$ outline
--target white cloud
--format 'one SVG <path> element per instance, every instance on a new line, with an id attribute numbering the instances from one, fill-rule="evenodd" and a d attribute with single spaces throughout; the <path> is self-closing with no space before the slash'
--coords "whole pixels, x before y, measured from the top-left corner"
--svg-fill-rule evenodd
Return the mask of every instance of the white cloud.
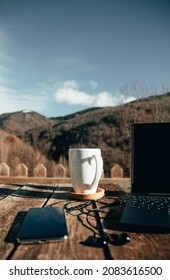
<path id="1" fill-rule="evenodd" d="M 7 87 L 1 86 L 0 87 L 0 101 L 1 99 L 0 106 L 0 114 L 17 111 L 20 111 L 24 109 L 29 110 L 37 111 L 41 112 L 44 110 L 46 103 L 46 97 L 43 95 L 42 94 L 36 95 L 35 94 L 31 92 L 31 93 L 24 91 L 24 90 L 18 94 L 18 91 L 13 90 Z"/>
<path id="2" fill-rule="evenodd" d="M 13 108 L 15 112 L 15 107 L 14 103 L 11 99 L 10 96 L 13 96 L 13 94 L 11 90 L 5 87 L 1 86 L 0 87 L 0 101 L 1 99 L 0 106 L 0 114 L 13 111 Z"/>
<path id="3" fill-rule="evenodd" d="M 57 103 L 65 103 L 69 105 L 73 105 L 92 106 L 104 107 L 107 106 L 114 106 L 125 103 L 135 100 L 135 96 L 130 96 L 126 97 L 126 96 L 120 93 L 118 93 L 112 94 L 105 91 L 94 94 L 90 94 L 84 91 L 79 90 L 80 86 L 76 81 L 72 80 L 68 80 L 63 83 L 63 84 L 59 86 L 54 95 L 55 99 Z M 96 86 L 98 85 L 96 82 Z"/>
<path id="4" fill-rule="evenodd" d="M 111 95 L 110 93 L 106 92 L 102 92 L 98 94 L 97 97 L 95 105 L 101 107 L 108 106 L 112 105 L 110 106 L 115 106 L 120 104 L 124 104 L 134 100 L 137 99 L 133 96 L 126 97 L 126 96 L 120 93 L 116 93 Z"/>
<path id="5" fill-rule="evenodd" d="M 14 59 L 12 55 L 10 53 L 13 45 L 10 37 L 8 33 L 0 27 L 0 53 L 1 67 L 3 66 L 2 63 L 7 62 L 12 62 Z"/>
<path id="6" fill-rule="evenodd" d="M 91 87 L 91 88 L 95 90 L 98 86 L 98 83 L 92 80 L 90 80 L 89 83 Z"/>
<path id="7" fill-rule="evenodd" d="M 79 84 L 75 81 L 66 81 L 59 87 L 55 93 L 55 100 L 59 103 L 66 103 L 69 105 L 84 105 L 91 106 L 95 100 L 95 96 L 84 92 L 79 90 Z"/>
<path id="8" fill-rule="evenodd" d="M 117 101 L 116 98 L 115 98 L 110 94 L 107 92 L 100 92 L 102 93 L 98 93 L 96 97 L 95 105 L 101 107 L 112 105 L 116 105 Z"/>

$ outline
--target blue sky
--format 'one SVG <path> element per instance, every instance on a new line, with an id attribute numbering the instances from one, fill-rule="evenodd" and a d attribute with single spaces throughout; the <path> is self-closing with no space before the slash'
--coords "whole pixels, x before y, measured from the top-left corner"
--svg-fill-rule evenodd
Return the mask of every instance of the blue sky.
<path id="1" fill-rule="evenodd" d="M 131 101 L 138 98 L 154 94 L 162 94 L 170 89 L 170 5 L 170 0 L 0 0 L 0 114 L 22 110 L 33 110 L 48 117 L 63 116 L 86 108 L 98 106 L 113 106 Z"/>

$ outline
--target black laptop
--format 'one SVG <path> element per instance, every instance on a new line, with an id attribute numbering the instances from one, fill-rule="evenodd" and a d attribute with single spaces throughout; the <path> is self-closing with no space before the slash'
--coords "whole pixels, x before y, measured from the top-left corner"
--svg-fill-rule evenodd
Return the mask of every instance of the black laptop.
<path id="1" fill-rule="evenodd" d="M 170 123 L 143 123 L 139 124 L 133 124 L 132 131 L 132 157 L 131 180 L 131 193 L 126 205 L 120 222 L 123 224 L 164 228 L 170 229 Z"/>

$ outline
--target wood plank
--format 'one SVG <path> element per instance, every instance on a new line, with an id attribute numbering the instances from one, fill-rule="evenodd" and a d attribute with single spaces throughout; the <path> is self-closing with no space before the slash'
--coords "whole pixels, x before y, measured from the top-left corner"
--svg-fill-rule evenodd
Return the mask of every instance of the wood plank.
<path id="1" fill-rule="evenodd" d="M 120 246 L 116 246 L 110 245 L 111 251 L 113 255 L 116 259 L 125 260 L 123 259 L 136 260 L 166 260 L 170 259 L 170 250 L 169 246 L 170 242 L 170 234 L 150 234 L 144 233 L 146 234 L 140 233 L 128 233 L 131 237 L 131 242 L 127 243 L 126 245 Z M 121 254 L 120 252 L 121 249 Z"/>
<path id="2" fill-rule="evenodd" d="M 21 177 L 0 177 L 0 184 L 9 184 L 13 183 L 18 184 L 29 184 L 46 185 L 56 185 L 60 183 L 70 183 L 71 181 L 71 179 L 69 178 L 60 178 L 48 177 L 44 178 L 38 177 L 29 177 L 25 178 Z"/>
<path id="3" fill-rule="evenodd" d="M 10 195 L 16 190 L 17 190 L 23 186 L 21 185 L 11 184 L 5 185 L 7 184 L 1 184 L 0 187 L 0 200 L 1 200 L 8 196 L 9 195 Z"/>
<path id="4" fill-rule="evenodd" d="M 88 206 L 89 202 L 75 201 L 68 198 L 67 191 L 71 188 L 69 184 L 64 184 L 66 185 L 59 186 L 48 201 L 46 207 L 52 207 L 63 206 L 65 210 L 66 219 L 69 237 L 70 239 L 59 242 L 42 244 L 32 245 L 23 245 L 18 248 L 13 257 L 15 259 L 44 259 L 69 260 L 100 259 L 104 259 L 103 249 L 102 251 L 101 247 L 94 247 L 94 235 L 98 237 L 98 232 L 92 227 L 94 226 L 89 225 L 86 219 L 87 217 L 86 213 L 83 211 L 87 212 L 86 205 L 89 209 L 93 209 L 91 205 Z M 90 223 L 96 227 L 96 222 L 94 218 L 90 216 Z"/>
<path id="5" fill-rule="evenodd" d="M 96 223 L 96 218 L 94 210 L 94 202 L 76 201 L 68 198 L 67 191 L 71 188 L 71 184 L 65 182 L 57 187 L 54 185 L 47 186 L 39 184 L 39 185 L 32 184 L 23 186 L 9 186 L 13 192 L 9 193 L 6 185 L 1 185 L 2 193 L 6 192 L 6 194 L 0 202 L 0 259 L 41 259 L 73 259 L 80 260 L 87 259 L 105 259 L 106 252 L 101 243 L 101 239 L 99 235 L 99 229 Z M 27 210 L 31 207 L 51 207 L 64 206 L 69 235 L 69 239 L 60 242 L 32 245 L 20 245 L 15 248 L 15 243 L 16 237 Z M 108 241 L 108 248 L 113 259 L 170 259 L 170 234 L 153 233 L 155 234 L 129 231 L 128 233 L 132 241 L 122 246 L 117 246 L 113 244 L 113 240 Z M 105 233 L 110 237 L 114 234 L 121 233 L 118 223 L 124 207 L 118 204 L 118 198 L 124 201 L 127 196 L 125 192 L 130 186 L 121 180 L 116 182 L 105 180 L 100 186 L 106 189 L 105 196 L 96 202 L 98 208 L 100 208 L 100 216 L 103 223 Z"/>
<path id="6" fill-rule="evenodd" d="M 30 185 L 27 185 L 17 190 L 10 195 L 3 199 L 0 203 L 0 259 L 6 259 L 10 253 L 13 249 L 15 245 L 17 235 L 22 222 L 28 209 L 32 207 L 42 207 L 44 203 L 48 200 L 55 188 L 55 186 Z"/>
<path id="7" fill-rule="evenodd" d="M 49 185 L 66 184 L 64 183 L 70 184 L 71 182 L 71 178 L 67 177 L 68 178 L 46 177 L 47 178 L 29 177 L 25 178 L 21 177 L 0 177 L 0 184 L 32 184 L 30 183 L 36 184 Z M 130 183 L 130 178 L 102 178 L 100 181 L 101 184 L 107 183 L 105 184 L 112 183 Z"/>
<path id="8" fill-rule="evenodd" d="M 121 189 L 127 193 L 130 193 L 131 191 L 131 184 L 128 182 L 120 182 L 115 184 Z"/>
<path id="9" fill-rule="evenodd" d="M 150 233 L 134 232 L 129 230 L 127 233 L 132 240 L 126 244 L 119 246 L 114 245 L 113 240 L 109 242 L 109 248 L 113 259 L 122 260 L 127 259 L 131 260 L 144 259 L 148 260 L 155 259 L 170 259 L 170 250 L 169 246 L 170 242 L 170 234 L 166 233 Z M 124 206 L 114 205 L 114 201 L 116 202 L 114 194 L 114 190 L 116 191 L 112 185 L 105 186 L 109 194 L 108 198 L 105 197 L 105 202 L 111 203 L 112 200 L 113 202 L 112 208 L 106 213 L 102 213 L 100 214 L 103 225 L 105 229 L 105 233 L 110 237 L 114 234 L 119 234 L 126 231 L 120 231 L 119 222 L 121 216 L 123 211 Z M 118 194 L 119 198 L 125 199 L 125 196 L 120 192 L 116 194 Z M 97 207 L 101 207 L 101 203 L 97 203 Z M 112 189 L 113 195 L 110 194 Z M 115 188 L 117 188 L 116 184 Z M 122 186 L 121 189 L 122 191 Z"/>

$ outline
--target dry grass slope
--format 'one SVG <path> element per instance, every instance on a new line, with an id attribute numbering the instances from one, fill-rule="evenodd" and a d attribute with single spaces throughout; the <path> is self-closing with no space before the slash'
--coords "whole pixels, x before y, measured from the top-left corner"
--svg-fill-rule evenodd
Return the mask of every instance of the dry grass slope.
<path id="1" fill-rule="evenodd" d="M 4 114 L 0 116 L 0 128 L 14 135 L 12 139 L 6 135 L 2 136 L 5 132 L 0 131 L 1 139 L 0 150 L 1 160 L 11 161 L 10 165 L 20 161 L 31 167 L 35 166 L 38 161 L 45 162 L 49 165 L 51 160 L 62 163 L 67 166 L 68 154 L 69 147 L 101 147 L 104 161 L 104 167 L 106 176 L 110 177 L 110 170 L 113 165 L 117 163 L 124 169 L 124 176 L 130 176 L 131 156 L 131 127 L 134 122 L 170 122 L 170 93 L 167 93 L 159 96 L 153 96 L 131 102 L 127 104 L 115 107 L 93 108 L 62 117 L 49 119 L 34 112 L 30 112 L 26 113 L 20 112 L 9 114 Z M 14 136 L 17 136 L 16 140 Z"/>

